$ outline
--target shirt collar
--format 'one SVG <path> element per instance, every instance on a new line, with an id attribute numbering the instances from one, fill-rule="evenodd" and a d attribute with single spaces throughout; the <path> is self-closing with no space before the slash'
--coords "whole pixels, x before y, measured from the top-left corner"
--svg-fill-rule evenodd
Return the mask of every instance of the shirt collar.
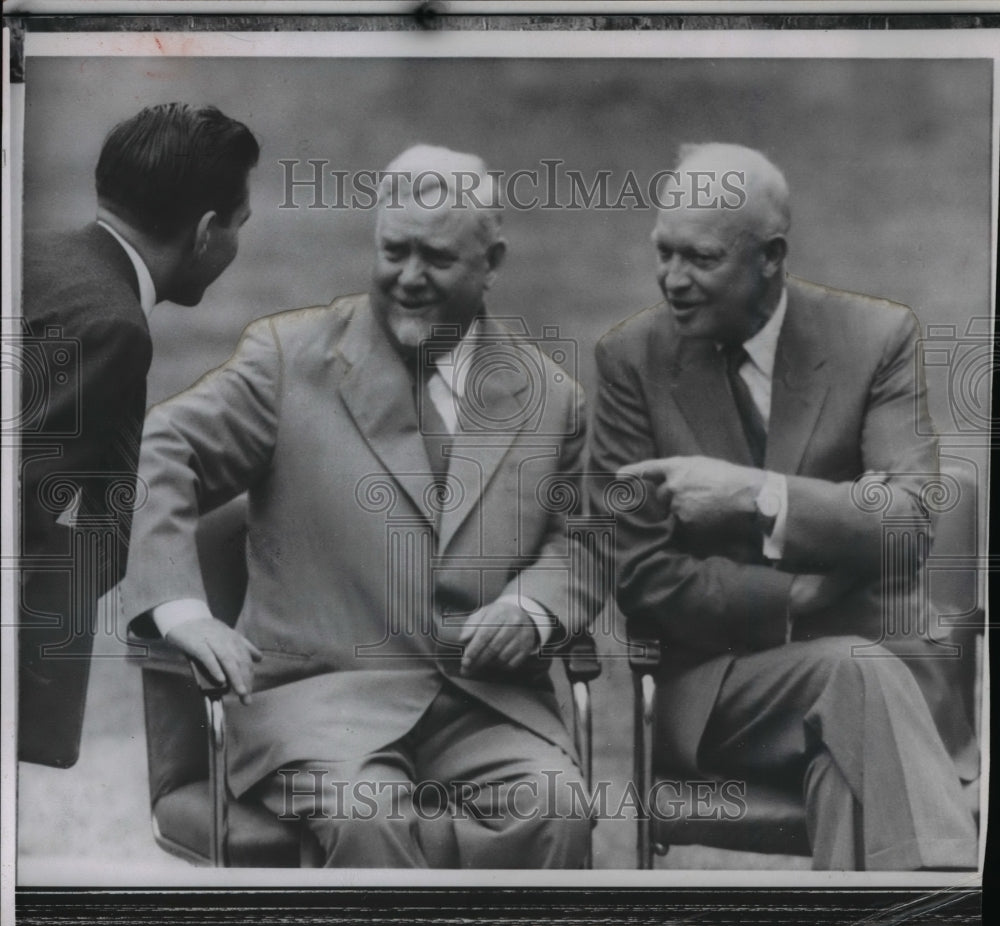
<path id="1" fill-rule="evenodd" d="M 132 245 L 122 237 L 118 231 L 102 220 L 98 220 L 98 224 L 112 235 L 120 244 L 129 258 L 136 273 L 139 289 L 140 304 L 145 316 L 149 317 L 156 302 L 156 293 L 154 283 L 148 268 L 140 255 Z"/>
<path id="2" fill-rule="evenodd" d="M 752 363 L 770 379 L 773 375 L 778 340 L 787 307 L 787 289 L 783 287 L 776 309 L 762 328 L 748 340 L 743 343 L 743 347 Z"/>
<path id="3" fill-rule="evenodd" d="M 464 398 L 466 383 L 470 367 L 468 362 L 456 364 L 456 356 L 460 357 L 468 351 L 475 349 L 477 340 L 481 330 L 482 319 L 477 317 L 470 326 L 467 332 L 454 348 L 435 357 L 434 362 L 437 373 L 455 397 L 459 399 Z"/>

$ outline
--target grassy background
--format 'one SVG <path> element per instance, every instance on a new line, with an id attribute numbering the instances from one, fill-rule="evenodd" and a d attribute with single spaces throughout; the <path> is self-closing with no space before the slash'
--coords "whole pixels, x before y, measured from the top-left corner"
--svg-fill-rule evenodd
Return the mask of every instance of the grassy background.
<path id="1" fill-rule="evenodd" d="M 641 181 L 671 164 L 679 143 L 723 139 L 762 148 L 785 170 L 793 195 L 790 271 L 828 285 L 886 296 L 911 305 L 924 325 L 952 325 L 963 333 L 970 318 L 990 315 L 990 62 L 786 60 L 184 60 L 74 58 L 28 60 L 23 214 L 28 228 L 77 226 L 93 217 L 92 172 L 104 135 L 114 123 L 150 103 L 180 100 L 211 102 L 252 127 L 262 142 L 262 160 L 252 180 L 253 218 L 245 228 L 238 260 L 194 310 L 161 304 L 152 317 L 155 352 L 149 388 L 150 402 L 172 395 L 229 355 L 244 324 L 257 317 L 367 288 L 374 214 L 361 210 L 284 209 L 281 158 L 326 159 L 340 171 L 377 170 L 411 142 L 424 141 L 481 153 L 495 170 L 541 169 L 542 158 L 557 158 L 588 176 L 610 169 L 615 191 L 631 169 Z M 148 825 L 140 690 L 136 674 L 120 660 L 121 646 L 109 632 L 98 640 L 81 760 L 70 772 L 21 766 L 18 846 L 23 875 L 54 878 L 82 864 L 112 880 L 126 865 L 155 873 L 180 865 L 154 847 Z M 659 300 L 648 237 L 655 217 L 646 209 L 510 212 L 504 221 L 511 252 L 489 303 L 497 315 L 523 316 L 533 333 L 552 325 L 578 345 L 578 377 L 589 391 L 593 384 L 593 342 L 615 322 Z M 630 775 L 631 684 L 622 658 L 611 658 L 595 689 L 596 776 L 621 783 Z M 677 848 L 665 860 L 671 867 L 804 867 L 806 861 Z M 595 832 L 595 864 L 607 868 L 631 868 L 634 826 L 627 821 L 602 822 Z M 932 384 L 932 413 L 944 418 L 948 399 L 942 381 Z M 600 644 L 610 658 L 623 653 L 610 634 Z"/>

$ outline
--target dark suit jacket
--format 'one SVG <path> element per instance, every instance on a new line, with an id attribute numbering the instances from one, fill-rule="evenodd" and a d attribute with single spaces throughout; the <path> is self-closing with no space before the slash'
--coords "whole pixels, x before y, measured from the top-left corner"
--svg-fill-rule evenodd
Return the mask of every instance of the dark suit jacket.
<path id="1" fill-rule="evenodd" d="M 543 376 L 536 384 L 501 372 L 483 378 L 482 406 L 490 419 L 456 437 L 450 469 L 454 492 L 439 519 L 429 508 L 431 471 L 417 421 L 410 375 L 370 311 L 367 296 L 357 294 L 322 306 L 263 318 L 248 327 L 231 361 L 148 414 L 139 473 L 151 486 L 149 503 L 137 512 L 126 586 L 126 614 L 139 614 L 173 598 L 204 597 L 194 540 L 197 515 L 248 489 L 248 590 L 237 628 L 264 651 L 251 706 L 231 705 L 230 784 L 239 794 L 287 761 L 356 757 L 393 741 L 410 729 L 457 665 L 455 644 L 464 616 L 505 593 L 518 592 L 539 602 L 570 631 L 580 629 L 600 603 L 569 568 L 565 506 L 538 501 L 555 479 L 576 483 L 585 433 L 579 388 L 533 345 L 488 321 L 488 335 L 515 352 L 525 350 Z M 514 674 L 454 680 L 462 689 L 567 750 L 572 750 L 542 659 Z M 423 589 L 433 590 L 433 603 L 424 608 Z M 539 414 L 526 414 L 540 394 Z"/>
<path id="2" fill-rule="evenodd" d="M 752 517 L 734 520 L 722 529 L 695 529 L 679 524 L 651 494 L 637 511 L 618 515 L 617 599 L 622 612 L 634 624 L 657 633 L 666 645 L 663 695 L 669 717 L 665 747 L 693 765 L 698 742 L 729 662 L 739 654 L 783 645 L 790 587 L 794 574 L 841 572 L 857 578 L 855 590 L 833 607 L 798 622 L 793 639 L 855 634 L 876 641 L 883 638 L 883 598 L 890 594 L 900 610 L 914 617 L 912 630 L 882 640 L 894 651 L 927 656 L 935 647 L 919 634 L 918 557 L 886 575 L 883 569 L 883 532 L 891 518 L 913 518 L 919 525 L 899 528 L 908 543 L 928 535 L 932 517 L 920 494 L 938 472 L 937 446 L 928 419 L 923 378 L 914 353 L 920 327 L 907 307 L 788 278 L 788 308 L 777 345 L 765 468 L 788 475 L 788 511 L 784 558 L 773 567 L 762 555 L 762 536 Z M 625 463 L 675 455 L 702 455 L 753 466 L 727 383 L 723 358 L 711 340 L 684 339 L 676 333 L 668 306 L 661 303 L 613 328 L 598 344 L 599 392 L 595 414 L 593 458 L 597 471 L 613 472 Z M 955 660 L 908 659 L 953 753 L 972 760 L 970 727 L 934 667 Z M 854 482 L 868 472 L 886 475 L 868 481 Z"/>
<path id="3" fill-rule="evenodd" d="M 76 760 L 93 635 L 94 604 L 124 573 L 139 447 L 152 345 L 146 319 L 139 303 L 135 270 L 118 241 L 95 223 L 75 233 L 28 237 L 24 245 L 21 452 L 20 757 L 28 760 L 68 766 Z M 79 490 L 78 528 L 59 523 L 59 518 Z"/>

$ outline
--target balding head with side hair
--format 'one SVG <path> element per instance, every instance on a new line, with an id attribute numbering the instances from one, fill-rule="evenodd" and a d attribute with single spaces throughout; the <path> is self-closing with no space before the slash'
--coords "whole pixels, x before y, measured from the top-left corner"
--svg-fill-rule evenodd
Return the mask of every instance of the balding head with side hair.
<path id="1" fill-rule="evenodd" d="M 413 353 L 425 339 L 456 341 L 465 334 L 474 319 L 485 311 L 485 294 L 494 281 L 506 250 L 506 243 L 500 236 L 499 198 L 492 187 L 482 158 L 424 144 L 409 148 L 392 161 L 384 171 L 379 187 L 375 261 L 372 276 L 371 302 L 374 313 L 396 345 L 405 353 Z"/>
<path id="2" fill-rule="evenodd" d="M 782 172 L 759 151 L 740 145 L 721 143 L 683 144 L 679 150 L 679 161 L 676 171 L 682 175 L 702 172 L 709 175 L 709 190 L 713 198 L 719 193 L 723 178 L 728 176 L 730 188 L 741 190 L 737 197 L 742 203 L 734 210 L 745 223 L 745 227 L 762 238 L 788 234 L 791 222 L 788 185 Z"/>
<path id="3" fill-rule="evenodd" d="M 382 173 L 378 189 L 379 219 L 385 209 L 399 208 L 403 203 L 415 201 L 418 206 L 428 209 L 451 208 L 471 211 L 475 216 L 485 243 L 489 245 L 500 238 L 502 202 L 497 181 L 489 176 L 485 162 L 477 155 L 421 143 L 408 148 L 390 162 Z"/>
<path id="4" fill-rule="evenodd" d="M 775 311 L 784 283 L 784 263 L 790 219 L 788 186 L 780 170 L 760 152 L 740 145 L 713 143 L 682 146 L 677 166 L 663 187 L 660 210 L 652 238 L 658 254 L 658 280 L 683 337 L 708 338 L 723 343 L 741 343 L 753 335 Z"/>

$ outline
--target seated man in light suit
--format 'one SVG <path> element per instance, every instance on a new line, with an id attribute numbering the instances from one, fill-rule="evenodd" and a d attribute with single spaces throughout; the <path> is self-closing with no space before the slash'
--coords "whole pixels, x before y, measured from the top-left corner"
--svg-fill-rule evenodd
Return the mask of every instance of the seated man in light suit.
<path id="1" fill-rule="evenodd" d="M 960 792 L 960 777 L 974 778 L 977 750 L 957 692 L 947 686 L 945 650 L 925 632 L 919 557 L 886 570 L 883 559 L 883 500 L 891 517 L 912 519 L 897 540 L 918 550 L 921 525 L 931 523 L 924 488 L 938 472 L 937 447 L 927 418 L 924 383 L 914 360 L 919 326 L 906 306 L 803 282 L 784 273 L 790 212 L 783 175 L 761 153 L 734 145 L 710 144 L 682 149 L 681 163 L 665 189 L 653 237 L 664 301 L 617 325 L 598 344 L 599 388 L 592 455 L 596 470 L 648 479 L 647 499 L 634 513 L 618 517 L 617 599 L 626 618 L 659 635 L 664 645 L 656 750 L 693 774 L 721 774 L 767 781 L 800 777 L 816 869 L 908 869 L 976 866 L 976 828 Z"/>
<path id="2" fill-rule="evenodd" d="M 496 202 L 482 204 L 487 177 L 479 157 L 418 145 L 394 160 L 378 206 L 372 291 L 261 319 L 248 327 L 232 359 L 186 391 L 150 411 L 139 470 L 150 487 L 149 502 L 137 515 L 126 589 L 130 615 L 151 611 L 161 632 L 241 696 L 230 712 L 229 786 L 239 796 L 252 789 L 275 814 L 298 817 L 314 831 L 330 866 L 576 867 L 586 854 L 589 820 L 578 804 L 582 780 L 540 649 L 582 629 L 601 603 L 572 571 L 565 512 L 538 502 L 543 485 L 577 480 L 585 436 L 581 390 L 538 347 L 488 316 L 484 300 L 506 252 Z M 249 492 L 248 591 L 235 631 L 208 613 L 193 539 L 197 517 L 244 490 Z M 426 818 L 414 801 L 415 788 L 431 783 L 452 802 L 451 852 L 428 857 Z M 474 201 L 462 200 L 458 174 L 484 181 Z M 543 381 L 525 381 L 531 369 L 542 370 Z"/>

